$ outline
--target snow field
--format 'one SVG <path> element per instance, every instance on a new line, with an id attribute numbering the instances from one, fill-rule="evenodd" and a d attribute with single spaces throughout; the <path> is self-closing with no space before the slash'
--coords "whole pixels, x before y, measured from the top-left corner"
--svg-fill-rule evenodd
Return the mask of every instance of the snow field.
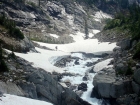
<path id="1" fill-rule="evenodd" d="M 23 97 L 12 95 L 6 94 L 5 93 L 3 97 L 0 97 L 0 105 L 54 105 L 48 102 L 36 100 Z"/>
<path id="2" fill-rule="evenodd" d="M 26 54 L 20 53 L 15 53 L 16 55 L 21 57 L 30 62 L 32 62 L 34 67 L 37 67 L 42 68 L 49 72 L 53 72 L 54 71 L 62 73 L 64 69 L 65 68 L 60 68 L 56 67 L 53 65 L 55 61 L 56 61 L 58 57 L 66 55 L 70 55 L 72 51 L 73 52 L 81 52 L 92 53 L 96 53 L 96 54 L 100 52 L 101 55 L 103 52 L 112 51 L 115 46 L 116 48 L 116 43 L 113 43 L 109 44 L 109 42 L 107 42 L 99 43 L 97 39 L 90 39 L 84 40 L 82 36 L 85 34 L 78 32 L 76 36 L 75 34 L 75 40 L 76 42 L 68 44 L 50 44 L 38 42 L 35 42 L 43 46 L 50 48 L 55 50 L 47 50 L 38 48 L 35 49 L 41 53 L 36 53 L 30 52 Z M 57 46 L 58 48 L 57 52 L 55 48 Z M 95 31 L 95 30 L 93 31 L 98 32 L 97 30 Z M 78 55 L 80 56 L 79 53 Z"/>

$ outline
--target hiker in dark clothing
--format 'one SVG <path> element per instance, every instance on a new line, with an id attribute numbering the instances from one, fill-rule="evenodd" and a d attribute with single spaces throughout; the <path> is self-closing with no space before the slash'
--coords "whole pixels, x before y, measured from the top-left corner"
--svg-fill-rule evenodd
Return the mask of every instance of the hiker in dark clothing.
<path id="1" fill-rule="evenodd" d="M 57 52 L 58 47 L 56 46 L 55 48 Z"/>

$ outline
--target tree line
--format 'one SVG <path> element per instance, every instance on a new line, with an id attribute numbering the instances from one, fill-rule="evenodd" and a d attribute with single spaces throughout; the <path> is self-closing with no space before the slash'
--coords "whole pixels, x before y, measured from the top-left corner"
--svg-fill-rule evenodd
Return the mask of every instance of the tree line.
<path id="1" fill-rule="evenodd" d="M 140 39 L 140 28 L 139 30 L 140 26 L 140 7 L 138 5 L 134 4 L 133 6 L 129 7 L 127 13 L 126 11 L 124 16 L 124 13 L 119 13 L 116 15 L 115 15 L 114 19 L 110 20 L 106 25 L 104 28 L 104 30 L 111 29 L 118 27 L 122 29 L 128 29 L 130 32 L 132 36 L 132 38 L 137 40 Z"/>

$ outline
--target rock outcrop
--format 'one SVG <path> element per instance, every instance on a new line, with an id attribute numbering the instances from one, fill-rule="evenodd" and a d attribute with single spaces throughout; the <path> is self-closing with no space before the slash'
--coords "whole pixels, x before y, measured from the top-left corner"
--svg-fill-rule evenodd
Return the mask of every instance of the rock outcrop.
<path id="1" fill-rule="evenodd" d="M 6 31 L 1 28 L 0 29 L 1 33 L 0 31 L 0 43 L 3 45 L 1 46 L 9 50 L 13 50 L 17 52 L 25 53 L 29 51 L 37 52 L 35 49 L 35 48 L 31 40 L 29 40 L 25 35 L 23 40 L 18 40 L 15 38 L 9 37 L 9 35 L 7 31 L 9 30 Z"/>
<path id="2" fill-rule="evenodd" d="M 0 92 L 3 93 L 7 94 L 5 93 L 10 94 L 22 96 L 25 96 L 25 94 L 23 90 L 18 86 L 14 83 L 10 82 L 6 82 L 0 81 Z"/>
<path id="3" fill-rule="evenodd" d="M 4 12 L 8 18 L 13 19 L 16 23 L 16 24 L 22 31 L 27 37 L 29 37 L 34 40 L 52 43 L 68 43 L 73 42 L 73 38 L 70 36 L 67 35 L 77 33 L 75 32 L 80 31 L 84 32 L 84 17 L 88 18 L 87 19 L 88 28 L 91 33 L 93 29 L 97 29 L 99 30 L 103 28 L 102 23 L 99 22 L 101 21 L 96 21 L 95 17 L 94 16 L 98 9 L 93 7 L 88 6 L 90 8 L 87 8 L 87 4 L 80 4 L 77 2 L 72 2 L 71 0 L 67 0 L 51 1 L 41 0 L 40 5 L 39 5 L 37 0 L 25 0 L 25 2 L 18 2 L 6 0 L 2 0 L 1 2 L 2 2 L 0 6 L 1 9 L 0 14 L 2 14 Z M 59 35 L 58 38 L 51 36 L 50 33 Z"/>
<path id="4" fill-rule="evenodd" d="M 124 96 L 123 95 L 132 93 L 132 86 L 131 84 L 132 80 L 126 79 L 121 78 L 116 76 L 115 70 L 111 69 L 107 69 L 109 70 L 103 70 L 95 76 L 93 80 L 93 84 L 94 86 L 93 91 L 91 96 L 93 97 L 102 98 L 119 98 L 120 96 Z"/>

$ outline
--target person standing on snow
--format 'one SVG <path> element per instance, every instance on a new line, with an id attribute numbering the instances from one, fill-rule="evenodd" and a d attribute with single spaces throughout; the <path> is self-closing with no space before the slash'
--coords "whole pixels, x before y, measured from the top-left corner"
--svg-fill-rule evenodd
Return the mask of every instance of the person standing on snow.
<path id="1" fill-rule="evenodd" d="M 55 48 L 57 52 L 58 47 L 56 46 Z"/>

